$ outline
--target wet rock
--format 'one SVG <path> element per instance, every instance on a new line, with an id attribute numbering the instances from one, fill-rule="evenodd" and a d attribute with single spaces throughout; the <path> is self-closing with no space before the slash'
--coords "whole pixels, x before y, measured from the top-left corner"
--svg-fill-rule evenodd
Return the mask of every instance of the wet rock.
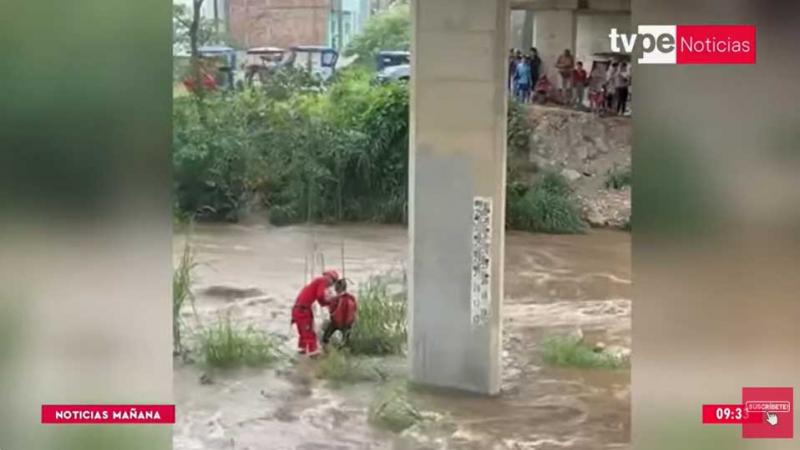
<path id="1" fill-rule="evenodd" d="M 631 353 L 631 349 L 629 348 L 617 345 L 612 345 L 614 346 L 609 346 L 605 349 L 605 353 L 610 355 L 619 360 L 624 361 L 629 360 Z"/>
<path id="2" fill-rule="evenodd" d="M 203 294 L 212 297 L 220 298 L 228 300 L 232 300 L 259 296 L 264 294 L 261 290 L 255 287 L 244 287 L 221 285 L 217 285 L 213 286 L 210 286 L 200 291 Z"/>
<path id="3" fill-rule="evenodd" d="M 606 344 L 602 342 L 598 342 L 594 344 L 593 351 L 596 353 L 600 353 L 604 351 L 606 347 Z"/>
<path id="4" fill-rule="evenodd" d="M 592 227 L 605 227 L 624 228 L 630 220 L 631 214 L 631 205 L 630 188 L 618 190 L 603 190 L 591 195 L 579 195 L 579 200 L 581 204 L 582 216 Z"/>
<path id="5" fill-rule="evenodd" d="M 199 381 L 201 385 L 209 385 L 214 384 L 214 380 L 208 373 L 204 373 L 200 376 Z"/>
<path id="6" fill-rule="evenodd" d="M 583 215 L 585 220 L 593 227 L 602 227 L 606 225 L 608 221 L 606 217 L 601 211 L 599 207 L 595 201 L 588 200 L 583 209 L 584 213 Z"/>
<path id="7" fill-rule="evenodd" d="M 284 422 L 295 422 L 299 419 L 297 415 L 293 413 L 288 405 L 283 405 L 274 411 L 273 417 L 279 421 Z"/>
<path id="8" fill-rule="evenodd" d="M 269 296 L 259 296 L 248 299 L 244 304 L 246 306 L 252 306 L 265 304 L 273 302 L 276 298 Z"/>
<path id="9" fill-rule="evenodd" d="M 582 174 L 579 172 L 573 169 L 565 169 L 561 171 L 561 173 L 568 181 L 573 182 L 574 182 L 582 178 Z"/>

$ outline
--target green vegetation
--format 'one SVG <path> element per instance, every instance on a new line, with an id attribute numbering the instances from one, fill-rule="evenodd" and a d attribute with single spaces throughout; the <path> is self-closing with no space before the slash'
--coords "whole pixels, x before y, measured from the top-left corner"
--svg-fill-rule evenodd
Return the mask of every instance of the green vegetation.
<path id="1" fill-rule="evenodd" d="M 369 407 L 369 421 L 375 425 L 396 432 L 402 431 L 422 421 L 423 417 L 419 410 L 413 406 L 408 397 L 408 390 L 405 384 L 396 383 L 385 386 Z"/>
<path id="2" fill-rule="evenodd" d="M 365 359 L 354 356 L 345 348 L 339 349 L 333 346 L 329 346 L 326 350 L 324 355 L 317 363 L 315 367 L 315 373 L 318 378 L 332 381 L 336 385 L 343 383 L 353 383 L 365 381 L 381 381 L 387 376 L 379 367 Z"/>
<path id="3" fill-rule="evenodd" d="M 374 66 L 377 52 L 383 50 L 408 50 L 410 46 L 410 36 L 411 28 L 410 9 L 407 2 L 403 2 L 371 18 L 367 23 L 363 31 L 354 38 L 345 51 L 345 56 L 358 56 L 358 63 L 367 66 Z"/>
<path id="4" fill-rule="evenodd" d="M 173 169 L 177 202 L 180 210 L 204 219 L 237 221 L 241 213 L 252 207 L 268 208 L 273 222 L 279 224 L 309 221 L 318 222 L 366 220 L 384 222 L 402 222 L 406 216 L 408 121 L 408 93 L 405 85 L 370 86 L 370 75 L 361 69 L 340 73 L 333 83 L 325 89 L 299 72 L 288 71 L 260 88 L 226 94 L 213 93 L 206 96 L 201 109 L 193 99 L 187 97 L 174 99 Z"/>
<path id="5" fill-rule="evenodd" d="M 618 190 L 631 185 L 632 180 L 632 176 L 630 167 L 621 169 L 616 167 L 608 171 L 605 186 L 608 189 L 616 189 Z"/>
<path id="6" fill-rule="evenodd" d="M 371 84 L 373 73 L 365 67 L 352 67 L 339 72 L 331 82 L 324 84 L 299 69 L 280 71 L 261 86 L 233 92 L 208 92 L 200 99 L 190 95 L 173 99 L 173 174 L 177 217 L 191 217 L 201 220 L 237 221 L 243 213 L 252 210 L 267 210 L 272 223 L 278 225 L 307 222 L 322 223 L 357 221 L 405 223 L 407 219 L 409 108 L 408 87 L 406 83 Z M 553 173 L 539 174 L 533 184 L 522 177 L 524 170 L 519 162 L 527 159 L 531 129 L 525 106 L 512 101 L 509 105 L 508 125 L 509 167 L 507 194 L 507 225 L 513 229 L 550 233 L 579 233 L 585 231 L 576 199 L 561 176 Z"/>
<path id="7" fill-rule="evenodd" d="M 404 293 L 394 295 L 390 293 L 387 281 L 380 277 L 373 277 L 360 287 L 358 294 L 358 306 L 357 319 L 349 337 L 348 346 L 352 354 L 373 355 L 382 355 L 397 354 L 402 352 L 407 342 L 406 306 L 406 297 Z"/>
<path id="8" fill-rule="evenodd" d="M 243 366 L 257 367 L 272 364 L 280 358 L 281 353 L 277 339 L 255 329 L 251 326 L 244 328 L 233 323 L 228 315 L 218 321 L 214 326 L 202 330 L 199 335 L 199 351 L 204 361 L 208 366 L 220 368 L 231 368 Z"/>
<path id="9" fill-rule="evenodd" d="M 194 259 L 194 256 L 187 238 L 178 267 L 173 270 L 173 285 L 172 322 L 173 328 L 173 351 L 175 355 L 180 354 L 184 351 L 181 335 L 181 330 L 184 325 L 181 318 L 181 310 L 188 302 L 194 309 L 194 296 L 191 290 L 192 278 L 192 273 L 197 264 Z"/>
<path id="10" fill-rule="evenodd" d="M 515 99 L 511 98 L 508 102 L 507 127 L 507 148 L 509 159 L 527 159 L 530 149 L 530 136 L 532 132 L 532 127 L 528 117 L 528 112 L 527 107 Z"/>
<path id="11" fill-rule="evenodd" d="M 521 182 L 512 180 L 507 183 L 507 224 L 509 228 L 549 233 L 566 234 L 583 233 L 587 228 L 581 217 L 579 206 L 573 192 L 566 179 L 560 174 L 553 172 L 543 172 L 531 186 Z"/>
<path id="12" fill-rule="evenodd" d="M 613 369 L 620 368 L 626 365 L 628 362 L 616 356 L 603 351 L 597 351 L 577 337 L 549 336 L 542 341 L 542 356 L 545 362 L 553 366 L 587 368 L 600 368 Z"/>

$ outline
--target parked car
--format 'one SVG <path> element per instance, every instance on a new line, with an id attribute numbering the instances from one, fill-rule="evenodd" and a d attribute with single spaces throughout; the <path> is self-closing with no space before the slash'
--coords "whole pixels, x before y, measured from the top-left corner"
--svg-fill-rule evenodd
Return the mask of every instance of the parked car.
<path id="1" fill-rule="evenodd" d="M 410 65 L 407 64 L 387 67 L 376 74 L 375 82 L 380 84 L 398 81 L 408 81 L 410 78 Z"/>
<path id="2" fill-rule="evenodd" d="M 379 51 L 376 57 L 376 71 L 380 72 L 389 67 L 404 65 L 410 65 L 410 52 L 406 51 L 394 51 L 382 50 L 384 51 Z"/>

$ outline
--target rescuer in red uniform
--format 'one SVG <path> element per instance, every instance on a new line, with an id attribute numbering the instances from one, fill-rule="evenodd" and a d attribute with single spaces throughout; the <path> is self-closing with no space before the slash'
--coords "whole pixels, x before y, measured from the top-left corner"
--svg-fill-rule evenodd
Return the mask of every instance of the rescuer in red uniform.
<path id="1" fill-rule="evenodd" d="M 314 279 L 301 290 L 292 309 L 292 323 L 297 326 L 298 334 L 298 349 L 301 354 L 312 354 L 317 352 L 318 345 L 317 340 L 317 336 L 314 330 L 314 320 L 312 307 L 315 301 L 324 306 L 329 306 L 329 302 L 335 297 L 333 286 L 339 279 L 339 274 L 335 271 L 326 271 L 321 276 Z"/>

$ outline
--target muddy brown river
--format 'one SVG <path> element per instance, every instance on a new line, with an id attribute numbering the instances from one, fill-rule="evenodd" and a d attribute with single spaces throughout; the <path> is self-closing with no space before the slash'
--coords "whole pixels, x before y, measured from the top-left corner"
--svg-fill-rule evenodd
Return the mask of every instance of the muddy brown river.
<path id="1" fill-rule="evenodd" d="M 418 408 L 437 420 L 396 435 L 367 424 L 367 407 L 380 386 L 373 382 L 336 387 L 313 377 L 312 361 L 285 362 L 270 368 L 207 373 L 199 363 L 175 360 L 174 394 L 178 413 L 174 431 L 175 450 L 210 449 L 280 450 L 285 449 L 629 449 L 630 428 L 630 374 L 628 370 L 551 368 L 542 363 L 537 344 L 545 335 L 582 332 L 586 340 L 630 349 L 630 235 L 623 232 L 595 230 L 586 235 L 564 236 L 508 232 L 506 242 L 502 394 L 493 398 L 460 394 L 413 390 L 410 397 Z M 403 227 L 372 225 L 270 227 L 265 225 L 196 224 L 190 238 L 198 264 L 194 286 L 197 316 L 187 307 L 182 314 L 191 334 L 198 322 L 207 324 L 228 313 L 234 320 L 286 337 L 285 350 L 291 354 L 295 336 L 289 325 L 289 310 L 310 269 L 320 272 L 323 258 L 312 258 L 312 253 L 323 254 L 325 266 L 341 268 L 341 247 L 344 242 L 346 276 L 357 284 L 372 275 L 404 270 L 408 245 L 406 231 Z M 176 259 L 181 254 L 186 235 L 177 235 L 174 244 Z M 388 358 L 385 363 L 403 370 L 404 358 Z"/>

